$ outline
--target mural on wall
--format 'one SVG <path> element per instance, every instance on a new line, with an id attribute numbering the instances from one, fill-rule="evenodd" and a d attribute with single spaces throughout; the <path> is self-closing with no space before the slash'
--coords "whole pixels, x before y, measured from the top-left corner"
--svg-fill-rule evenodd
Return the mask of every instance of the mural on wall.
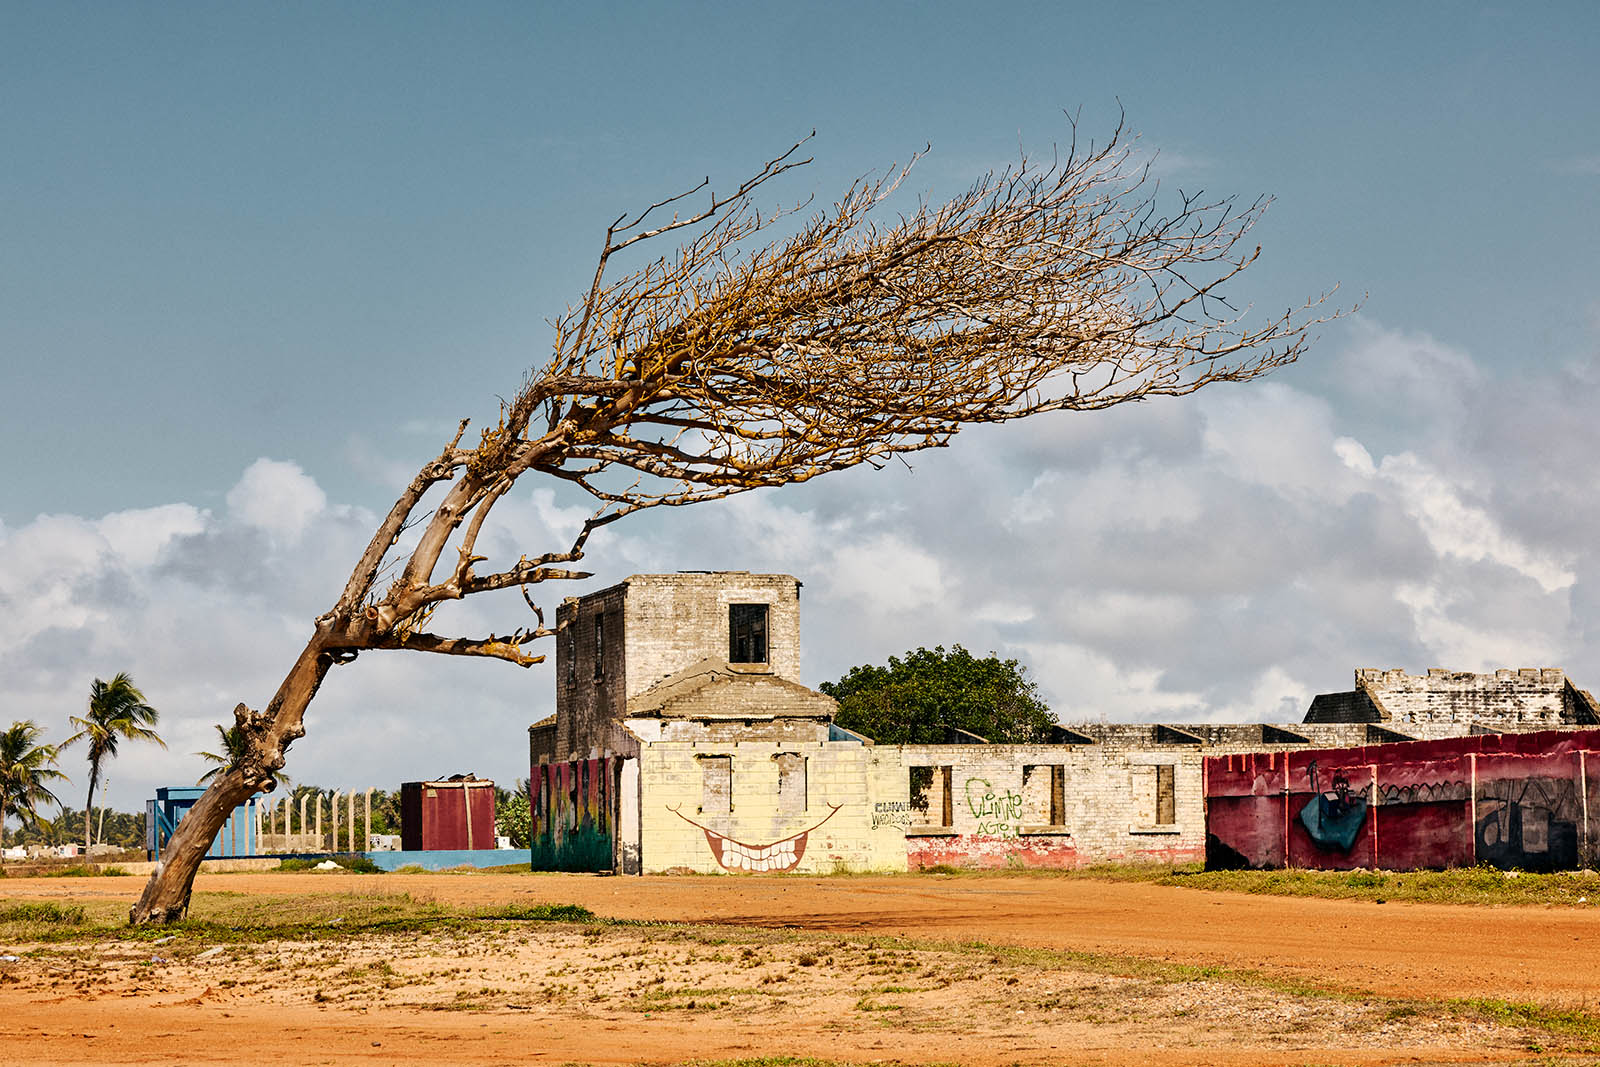
<path id="1" fill-rule="evenodd" d="M 812 826 L 786 838 L 765 845 L 755 845 L 735 840 L 689 818 L 680 811 L 681 806 L 666 806 L 668 810 L 703 832 L 714 860 L 727 871 L 774 872 L 786 872 L 796 868 L 805 855 L 809 834 L 828 822 L 844 805 L 830 805 L 829 814 Z"/>
<path id="2" fill-rule="evenodd" d="M 1600 857 L 1600 788 L 1600 729 L 1478 735 L 1292 753 L 1249 753 L 1205 758 L 1203 766 L 1209 865 L 1279 867 L 1291 863 L 1334 868 L 1354 862 L 1390 869 L 1446 868 L 1478 864 L 1535 871 L 1574 869 Z M 1347 779 L 1345 797 L 1372 796 L 1365 815 L 1367 833 L 1353 837 L 1350 851 L 1342 851 L 1318 839 L 1324 850 L 1312 856 L 1295 851 L 1295 839 L 1321 828 L 1326 840 L 1339 822 L 1339 789 L 1331 795 L 1316 788 L 1332 773 L 1327 768 L 1342 768 Z M 1298 812 L 1305 794 L 1294 787 L 1312 778 L 1311 819 L 1285 818 L 1285 803 Z M 1311 764 L 1319 759 L 1324 767 L 1321 782 Z M 1342 814 L 1354 822 L 1354 804 Z M 1325 814 L 1335 817 L 1312 826 Z"/>
<path id="3" fill-rule="evenodd" d="M 1529 777 L 1480 782 L 1475 808 L 1475 831 L 1479 861 L 1498 867 L 1545 871 L 1578 867 L 1579 823 L 1583 808 L 1573 778 Z"/>
<path id="4" fill-rule="evenodd" d="M 1313 759 L 1306 770 L 1313 796 L 1301 809 L 1299 815 L 1302 824 L 1313 841 L 1320 847 L 1349 853 L 1358 837 L 1368 811 L 1368 798 L 1351 793 L 1348 778 L 1342 772 L 1333 773 L 1330 791 L 1322 791 L 1318 784 L 1318 764 Z"/>
<path id="5" fill-rule="evenodd" d="M 621 760 L 618 756 L 534 765 L 531 769 L 530 790 L 532 804 L 531 865 L 534 870 L 583 871 L 603 871 L 614 869 L 616 822 L 616 786 Z"/>
<path id="6" fill-rule="evenodd" d="M 1421 782 L 1408 784 L 1380 783 L 1377 802 L 1380 805 L 1420 804 L 1465 801 L 1471 798 L 1471 786 L 1464 780 Z"/>

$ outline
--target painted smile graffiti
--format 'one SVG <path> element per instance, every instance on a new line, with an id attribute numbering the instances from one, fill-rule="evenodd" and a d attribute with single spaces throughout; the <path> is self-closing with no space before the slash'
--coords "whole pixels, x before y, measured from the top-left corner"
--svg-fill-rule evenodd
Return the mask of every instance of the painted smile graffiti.
<path id="1" fill-rule="evenodd" d="M 805 830 L 786 838 L 764 845 L 752 845 L 732 839 L 683 815 L 678 807 L 667 807 L 672 812 L 704 833 L 714 859 L 720 866 L 729 871 L 784 872 L 794 869 L 804 857 L 809 833 L 821 827 L 841 809 L 843 805 L 830 805 L 831 811 L 822 820 Z"/>

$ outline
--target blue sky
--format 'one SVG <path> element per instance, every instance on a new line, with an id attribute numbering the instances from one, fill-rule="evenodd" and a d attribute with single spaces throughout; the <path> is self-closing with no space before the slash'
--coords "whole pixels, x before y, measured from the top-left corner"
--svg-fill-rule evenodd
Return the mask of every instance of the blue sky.
<path id="1" fill-rule="evenodd" d="M 207 731 L 236 702 L 263 703 L 395 489 L 465 415 L 481 419 L 549 349 L 548 319 L 580 293 L 607 220 L 707 175 L 726 188 L 815 127 L 814 163 L 773 195 L 827 201 L 852 178 L 933 146 L 911 184 L 936 196 L 1067 136 L 1064 108 L 1099 136 L 1125 111 L 1165 186 L 1277 199 L 1255 234 L 1265 251 L 1238 294 L 1269 312 L 1336 285 L 1360 312 L 1328 327 L 1302 363 L 1262 383 L 1173 403 L 986 431 L 905 471 L 865 472 L 606 531 L 589 561 L 606 583 L 638 570 L 713 567 L 790 570 L 807 582 L 805 675 L 812 684 L 916 645 L 959 642 L 1028 661 L 1063 718 L 1285 718 L 1315 692 L 1344 687 L 1354 666 L 1566 666 L 1582 685 L 1600 685 L 1594 403 L 1600 396 L 1600 78 L 1592 56 L 1600 19 L 1593 5 L 1339 5 L 1300 15 L 1281 5 L 844 4 L 836 5 L 0 5 L 0 444 L 0 715 L 37 717 L 59 739 L 93 678 L 128 669 L 170 717 L 171 754 L 128 752 L 111 799 L 129 808 L 144 788 L 189 779 Z M 490 663 L 367 657 L 328 684 L 290 767 L 300 780 L 360 786 L 470 769 L 508 779 L 521 770 L 519 729 L 549 706 L 549 676 Z M 576 501 L 530 484 L 506 510 L 503 550 L 542 550 L 574 519 Z M 514 603 L 464 609 L 462 629 L 519 621 Z"/>

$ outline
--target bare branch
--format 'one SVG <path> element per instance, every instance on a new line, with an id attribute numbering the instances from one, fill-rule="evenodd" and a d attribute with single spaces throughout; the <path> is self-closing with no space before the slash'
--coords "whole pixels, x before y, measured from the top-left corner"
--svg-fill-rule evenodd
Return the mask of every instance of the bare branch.
<path id="1" fill-rule="evenodd" d="M 522 646 L 536 639 L 553 635 L 554 631 L 541 628 L 531 631 L 521 632 L 505 637 L 491 636 L 485 639 L 449 638 L 427 633 L 390 634 L 374 640 L 368 647 L 376 649 L 400 649 L 448 655 L 500 659 L 526 668 L 544 661 L 544 655 L 533 656 L 523 651 Z"/>

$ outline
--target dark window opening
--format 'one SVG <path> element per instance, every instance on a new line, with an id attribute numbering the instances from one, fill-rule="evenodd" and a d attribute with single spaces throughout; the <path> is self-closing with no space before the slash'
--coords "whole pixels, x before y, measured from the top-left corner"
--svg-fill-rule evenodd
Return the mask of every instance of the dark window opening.
<path id="1" fill-rule="evenodd" d="M 604 678 L 604 642 L 605 634 L 603 614 L 597 614 L 594 618 L 594 654 L 593 677 L 597 680 Z"/>
<path id="2" fill-rule="evenodd" d="M 909 791 L 911 808 L 920 818 L 918 825 L 944 827 L 953 826 L 952 765 L 935 766 L 914 766 L 909 768 Z"/>
<path id="3" fill-rule="evenodd" d="M 766 663 L 768 658 L 767 636 L 768 606 L 764 604 L 731 604 L 729 610 L 729 630 L 730 636 L 729 663 Z"/>
<path id="4" fill-rule="evenodd" d="M 566 662 L 565 669 L 565 683 L 570 686 L 575 685 L 577 676 L 576 667 L 576 648 L 575 635 L 570 626 L 563 635 L 563 644 Z"/>

